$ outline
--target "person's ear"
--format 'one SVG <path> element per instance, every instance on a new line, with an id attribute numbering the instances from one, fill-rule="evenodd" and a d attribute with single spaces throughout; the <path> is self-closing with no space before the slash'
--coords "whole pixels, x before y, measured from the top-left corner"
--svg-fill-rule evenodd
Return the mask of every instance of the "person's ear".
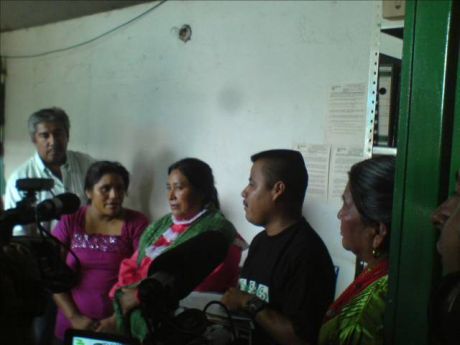
<path id="1" fill-rule="evenodd" d="M 389 233 L 388 228 L 385 224 L 381 223 L 379 223 L 377 227 L 374 228 L 375 234 L 372 245 L 374 249 L 380 248 L 383 244 L 388 234 Z"/>
<path id="2" fill-rule="evenodd" d="M 273 185 L 272 189 L 271 194 L 272 192 L 272 200 L 275 201 L 277 200 L 285 193 L 286 187 L 285 183 L 282 181 L 278 181 Z"/>

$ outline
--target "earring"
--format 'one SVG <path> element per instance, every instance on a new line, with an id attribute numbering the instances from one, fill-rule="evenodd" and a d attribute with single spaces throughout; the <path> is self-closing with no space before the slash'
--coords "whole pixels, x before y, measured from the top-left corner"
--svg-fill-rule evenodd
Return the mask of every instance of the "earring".
<path id="1" fill-rule="evenodd" d="M 372 254 L 374 258 L 379 258 L 381 256 L 381 252 L 379 251 L 377 250 L 379 249 L 373 248 L 372 250 Z"/>

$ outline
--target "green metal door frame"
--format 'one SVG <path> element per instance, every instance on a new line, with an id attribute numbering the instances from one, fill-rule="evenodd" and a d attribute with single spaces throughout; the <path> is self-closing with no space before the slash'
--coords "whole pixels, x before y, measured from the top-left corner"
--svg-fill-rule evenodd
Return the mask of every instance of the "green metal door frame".
<path id="1" fill-rule="evenodd" d="M 397 163 L 390 258 L 390 276 L 389 297 L 386 314 L 385 343 L 393 345 L 430 344 L 427 309 L 431 289 L 440 272 L 435 246 L 437 235 L 430 223 L 431 213 L 446 195 L 454 180 L 454 171 L 460 167 L 460 106 L 458 62 L 459 52 L 459 3 L 454 0 L 430 1 L 406 1 L 406 17 L 405 21 L 401 89 L 401 93 Z"/>

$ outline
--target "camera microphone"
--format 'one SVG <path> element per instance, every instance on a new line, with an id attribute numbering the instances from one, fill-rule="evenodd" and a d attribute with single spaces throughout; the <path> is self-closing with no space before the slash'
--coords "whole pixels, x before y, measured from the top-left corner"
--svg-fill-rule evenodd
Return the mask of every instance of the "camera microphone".
<path id="1" fill-rule="evenodd" d="M 64 193 L 58 195 L 51 199 L 48 199 L 38 203 L 36 207 L 18 207 L 6 210 L 0 217 L 0 225 L 4 226 L 25 225 L 35 222 L 35 211 L 37 215 L 38 221 L 48 221 L 59 218 L 63 214 L 71 214 L 78 210 L 80 205 L 80 201 L 77 195 L 70 193 Z"/>
<path id="2" fill-rule="evenodd" d="M 63 214 L 70 214 L 76 212 L 80 206 L 80 200 L 76 194 L 70 193 L 64 193 L 58 195 L 54 198 L 45 200 L 37 204 L 36 208 L 39 220 L 50 220 L 58 217 Z"/>

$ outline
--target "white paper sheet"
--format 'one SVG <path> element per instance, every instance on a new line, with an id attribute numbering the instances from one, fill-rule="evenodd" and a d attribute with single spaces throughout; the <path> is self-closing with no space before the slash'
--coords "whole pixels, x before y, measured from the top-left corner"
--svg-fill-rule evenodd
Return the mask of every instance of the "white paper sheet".
<path id="1" fill-rule="evenodd" d="M 332 147 L 331 160 L 329 188 L 329 198 L 340 198 L 342 195 L 348 181 L 348 173 L 352 165 L 364 159 L 363 151 L 362 148 L 356 147 Z"/>
<path id="2" fill-rule="evenodd" d="M 331 86 L 329 97 L 329 107 L 327 119 L 327 133 L 326 131 L 327 142 L 334 145 L 357 146 L 363 145 L 363 139 L 365 130 L 366 118 L 366 87 L 364 83 L 336 85 Z"/>
<path id="3" fill-rule="evenodd" d="M 330 145 L 320 145 L 298 144 L 294 148 L 301 152 L 304 158 L 306 166 L 308 171 L 309 177 L 307 193 L 307 197 L 321 198 L 326 200 L 328 196 L 328 181 L 329 171 L 330 151 L 331 149 Z"/>

